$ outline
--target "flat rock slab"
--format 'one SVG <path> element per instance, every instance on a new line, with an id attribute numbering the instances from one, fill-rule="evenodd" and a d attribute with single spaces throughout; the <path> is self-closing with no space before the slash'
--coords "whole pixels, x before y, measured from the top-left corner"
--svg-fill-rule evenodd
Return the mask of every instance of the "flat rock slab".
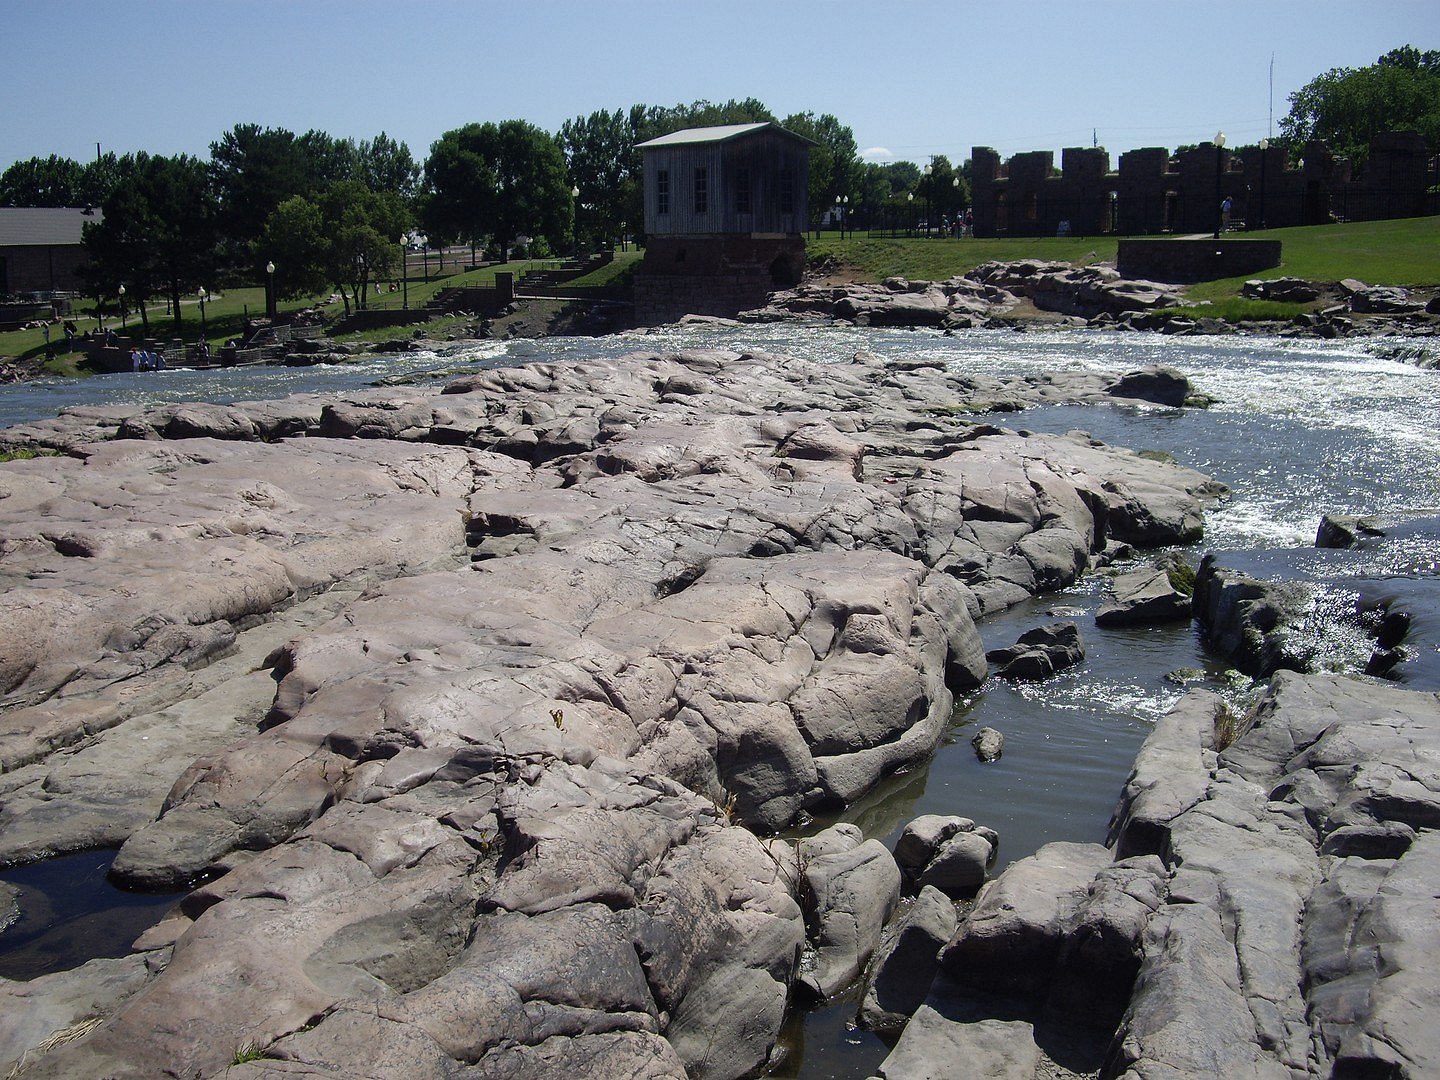
<path id="1" fill-rule="evenodd" d="M 29 859 L 46 820 L 97 818 L 116 762 L 153 776 L 111 786 L 107 829 L 56 830 L 61 843 L 122 842 L 113 875 L 149 887 L 201 884 L 145 939 L 145 985 L 119 996 L 96 1028 L 31 1059 L 28 1076 L 222 1074 L 245 1045 L 264 1050 L 278 1075 L 321 1070 L 388 1075 L 531 1075 L 605 1061 L 619 1074 L 741 1076 L 763 1067 L 778 1034 L 804 940 L 793 859 L 755 839 L 814 811 L 842 806 L 933 751 L 950 719 L 954 696 L 987 676 L 977 616 L 1073 580 L 1112 542 L 1177 544 L 1198 537 L 1204 501 L 1220 490 L 1199 474 L 1075 436 L 1023 436 L 964 418 L 994 402 L 1103 400 L 1109 380 L 1091 376 L 984 384 L 936 366 L 864 356 L 833 365 L 719 351 L 484 370 L 437 389 L 394 387 L 285 402 L 76 412 L 4 434 L 7 444 L 60 449 L 66 455 L 0 464 L 1 754 L 7 798 L 0 850 Z M 849 907 L 877 927 L 890 903 L 888 884 Z M 873 946 L 855 939 L 834 978 L 843 982 Z"/>

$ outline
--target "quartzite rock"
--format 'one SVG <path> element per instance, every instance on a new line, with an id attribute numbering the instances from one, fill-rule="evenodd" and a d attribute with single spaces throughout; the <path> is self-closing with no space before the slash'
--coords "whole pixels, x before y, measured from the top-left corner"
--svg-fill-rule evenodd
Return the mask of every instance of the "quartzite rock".
<path id="1" fill-rule="evenodd" d="M 405 387 L 203 409 L 83 410 L 4 434 L 7 445 L 61 448 L 68 454 L 0 465 L 0 564 L 10 608 L 0 622 L 4 675 L 5 838 L 36 835 L 73 805 L 94 816 L 107 774 L 74 766 L 109 759 L 150 775 L 142 790 L 113 784 L 117 877 L 156 885 L 218 874 L 144 937 L 146 985 L 119 998 L 96 1030 L 30 1059 L 30 1076 L 260 1073 L 258 1063 L 231 1066 L 238 1049 L 253 1044 L 285 1071 L 516 1075 L 596 1061 L 650 1075 L 740 1076 L 762 1067 L 775 1040 L 803 938 L 793 866 L 729 819 L 777 830 L 812 808 L 843 803 L 932 751 L 950 719 L 953 695 L 986 676 L 975 616 L 1074 577 L 1113 541 L 1179 543 L 1196 534 L 1211 484 L 1198 474 L 1074 436 L 1021 436 L 956 416 L 964 402 L 1103 400 L 1108 376 L 976 382 L 931 363 L 893 363 L 861 354 L 845 365 L 712 351 L 483 370 L 443 388 Z M 857 976 L 900 881 L 890 853 L 863 844 L 825 884 L 856 929 L 833 931 L 825 985 Z M 203 688 L 219 724 L 152 751 L 144 733 Z M 264 716 L 250 703 L 257 664 L 279 681 Z"/>

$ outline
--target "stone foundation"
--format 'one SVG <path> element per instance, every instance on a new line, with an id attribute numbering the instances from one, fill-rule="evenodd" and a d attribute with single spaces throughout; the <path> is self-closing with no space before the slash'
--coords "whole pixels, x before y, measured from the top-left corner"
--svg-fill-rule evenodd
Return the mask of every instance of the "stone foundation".
<path id="1" fill-rule="evenodd" d="M 798 235 L 773 236 L 729 235 L 717 236 L 652 237 L 634 282 L 636 324 L 643 326 L 672 322 L 687 314 L 733 317 L 742 311 L 764 306 L 769 293 L 797 285 L 804 267 L 805 239 Z"/>
<path id="2" fill-rule="evenodd" d="M 1118 241 L 1117 267 L 1123 277 L 1173 283 L 1193 282 L 1250 274 L 1281 265 L 1281 242 L 1264 240 L 1205 239 L 1131 239 Z"/>

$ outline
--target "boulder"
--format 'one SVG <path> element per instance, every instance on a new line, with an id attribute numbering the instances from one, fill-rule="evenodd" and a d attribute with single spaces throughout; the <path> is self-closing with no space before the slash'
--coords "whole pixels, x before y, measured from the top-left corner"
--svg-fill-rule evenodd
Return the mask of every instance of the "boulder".
<path id="1" fill-rule="evenodd" d="M 1187 377 L 1172 367 L 1154 366 L 1121 375 L 1109 388 L 1108 393 L 1115 397 L 1135 399 L 1172 407 L 1183 406 L 1191 393 L 1191 386 Z"/>
<path id="2" fill-rule="evenodd" d="M 801 869 L 813 906 L 815 963 L 803 969 L 799 981 L 817 998 L 824 1000 L 856 981 L 879 944 L 883 928 L 900 900 L 901 872 L 890 852 L 876 840 L 864 840 L 857 827 L 839 824 L 797 844 Z"/>
<path id="3" fill-rule="evenodd" d="M 1193 611 L 1209 640 L 1242 671 L 1262 677 L 1282 668 L 1305 671 L 1313 661 L 1313 648 L 1297 634 L 1310 600 L 1311 590 L 1305 585 L 1267 582 L 1222 568 L 1213 553 L 1207 553 L 1197 574 Z"/>
<path id="4" fill-rule="evenodd" d="M 1356 546 L 1364 538 L 1383 537 L 1385 532 L 1377 527 L 1374 518 L 1351 515 L 1340 515 L 1324 514 L 1318 526 L 1315 542 L 1316 548 L 1348 548 Z"/>
<path id="5" fill-rule="evenodd" d="M 862 1025 L 877 1032 L 899 1031 L 924 1001 L 939 967 L 939 952 L 952 938 L 957 927 L 958 917 L 953 903 L 940 889 L 924 887 L 887 932 L 887 937 L 875 954 L 867 979 L 859 1016 Z"/>
<path id="6" fill-rule="evenodd" d="M 1043 1056 L 1036 1042 L 1033 1027 L 1024 1021 L 988 1019 L 970 1023 L 956 1023 L 928 1005 L 922 1005 L 906 1026 L 894 1048 L 876 1072 L 880 1080 L 948 1080 L 961 1074 L 970 1080 L 1032 1080 L 1041 1066 Z M 956 1071 L 963 1062 L 963 1073 Z"/>
<path id="7" fill-rule="evenodd" d="M 1026 1002 L 1039 1013 L 1066 1017 L 1102 1027 L 1119 1021 L 1141 962 L 1140 938 L 1150 918 L 1166 898 L 1165 868 L 1156 856 L 1142 856 L 1111 863 L 1108 853 L 1097 845 L 1053 843 L 1013 865 L 985 888 L 940 957 L 946 977 L 980 995 L 1007 995 Z"/>
<path id="8" fill-rule="evenodd" d="M 1358 314 L 1406 314 L 1422 310 L 1424 306 L 1423 302 L 1412 299 L 1407 289 L 1401 288 L 1377 286 L 1362 288 L 1353 292 L 1349 300 L 1351 310 Z"/>
<path id="9" fill-rule="evenodd" d="M 1013 864 L 985 888 L 941 955 L 941 966 L 956 983 L 975 990 L 1035 999 L 1048 993 L 1069 922 L 1088 893 L 1096 874 L 1111 863 L 1109 852 L 1098 845 L 1050 843 L 1035 854 Z"/>
<path id="10" fill-rule="evenodd" d="M 1095 621 L 1099 626 L 1145 626 L 1190 619 L 1192 611 L 1192 596 L 1178 589 L 1167 566 L 1153 566 L 1119 574 L 1111 579 L 1112 599 L 1103 604 L 1096 614 Z"/>
<path id="11" fill-rule="evenodd" d="M 1440 1043 L 1427 1019 L 1437 999 L 1424 944 L 1437 916 L 1436 835 L 1440 801 L 1430 787 L 1410 779 L 1440 754 L 1440 705 L 1433 694 L 1408 692 L 1341 676 L 1279 672 L 1233 744 L 1206 766 L 1203 704 L 1147 741 L 1145 773 L 1158 781 L 1167 763 L 1155 752 L 1169 742 L 1176 770 L 1193 778 L 1168 800 L 1158 783 L 1131 802 L 1131 816 L 1150 797 L 1151 842 L 1164 834 L 1164 856 L 1172 871 L 1169 900 L 1155 911 L 1143 936 L 1143 962 L 1106 1071 L 1126 1076 L 1215 1075 L 1278 1078 L 1296 1075 L 1429 1075 L 1440 1060 Z M 1126 826 L 1121 843 L 1139 840 L 1143 833 Z"/>
<path id="12" fill-rule="evenodd" d="M 952 896 L 970 896 L 985 879 L 988 866 L 992 863 L 999 845 L 998 835 L 990 828 L 978 825 L 972 819 L 957 816 L 923 815 L 907 824 L 896 844 L 895 857 L 908 888 L 933 886 Z"/>
<path id="13" fill-rule="evenodd" d="M 1021 635 L 1014 646 L 989 652 L 986 657 L 999 667 L 998 675 L 1007 679 L 1034 681 L 1044 679 L 1057 672 L 1082 662 L 1085 655 L 1083 643 L 1077 625 L 1072 621 L 1064 621 L 1029 630 Z"/>
<path id="14" fill-rule="evenodd" d="M 992 762 L 998 760 L 1003 752 L 1004 739 L 1003 734 L 996 730 L 987 726 L 980 729 L 971 739 L 971 743 L 978 759 L 983 762 Z"/>
<path id="15" fill-rule="evenodd" d="M 1245 282 L 1242 288 L 1242 295 L 1247 298 L 1292 303 L 1307 303 L 1317 300 L 1320 294 L 1318 288 L 1312 283 L 1303 279 L 1287 277 L 1265 280 L 1253 280 Z"/>

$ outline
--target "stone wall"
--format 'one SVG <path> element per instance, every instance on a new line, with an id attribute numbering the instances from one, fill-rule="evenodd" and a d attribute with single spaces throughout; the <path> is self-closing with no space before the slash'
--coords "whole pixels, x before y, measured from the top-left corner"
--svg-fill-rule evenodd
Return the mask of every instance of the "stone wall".
<path id="1" fill-rule="evenodd" d="M 739 312 L 763 306 L 771 292 L 797 285 L 804 267 L 805 243 L 802 236 L 696 236 L 652 237 L 634 283 L 636 324 L 646 326 L 672 322 L 687 314 L 733 317 Z"/>
<path id="2" fill-rule="evenodd" d="M 1163 238 L 1159 239 L 1123 239 L 1118 242 L 1117 268 L 1123 277 L 1173 283 L 1195 282 L 1255 273 L 1281 264 L 1281 241 L 1260 240 Z"/>
<path id="3" fill-rule="evenodd" d="M 1110 171 L 1108 154 L 1099 148 L 1069 148 L 1062 151 L 1062 168 L 1055 170 L 1051 151 L 1035 151 L 1015 155 L 1005 162 L 988 146 L 972 149 L 975 234 L 981 236 L 1128 235 L 1206 233 L 1216 230 L 1222 199 L 1231 198 L 1233 227 L 1272 228 L 1324 223 L 1334 220 L 1378 220 L 1440 212 L 1440 200 L 1426 190 L 1440 179 L 1440 165 L 1423 138 L 1416 132 L 1386 132 L 1372 138 L 1364 177 L 1355 180 L 1347 159 L 1337 159 L 1323 141 L 1307 143 L 1302 160 L 1292 168 L 1282 147 L 1225 149 L 1208 142 L 1173 153 L 1163 148 L 1142 148 L 1121 154 L 1118 171 Z"/>

